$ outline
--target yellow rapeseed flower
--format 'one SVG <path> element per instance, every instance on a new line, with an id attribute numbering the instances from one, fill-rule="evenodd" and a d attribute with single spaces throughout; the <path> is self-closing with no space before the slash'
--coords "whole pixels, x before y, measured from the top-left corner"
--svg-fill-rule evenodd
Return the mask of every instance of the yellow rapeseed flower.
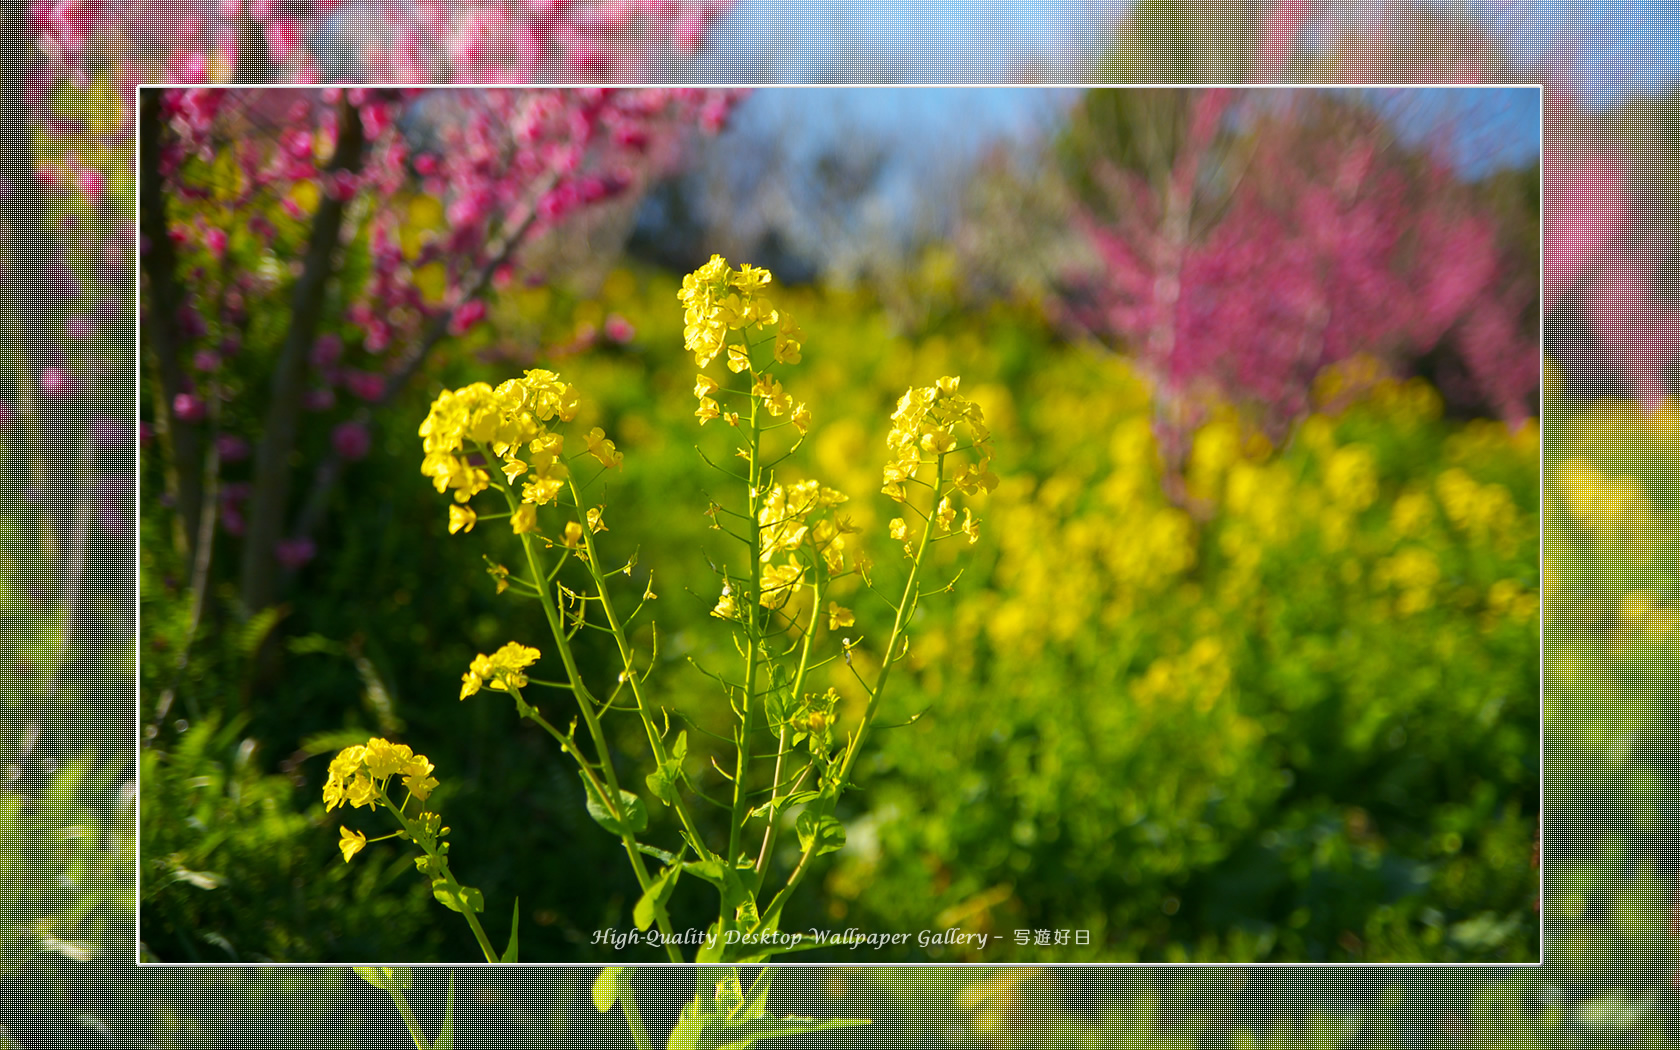
<path id="1" fill-rule="evenodd" d="M 511 483 L 527 475 L 526 502 L 551 502 L 567 472 L 560 456 L 564 439 L 549 429 L 550 421 L 567 422 L 575 418 L 579 401 L 575 390 L 544 369 L 530 369 L 520 378 L 508 380 L 494 388 L 482 382 L 439 394 L 419 429 L 425 451 L 421 468 L 439 493 L 452 492 L 456 503 L 463 504 L 490 485 L 489 463 L 480 467 L 469 458 L 487 448 L 502 460 L 495 465 Z M 451 514 L 451 532 L 470 528 L 473 518 L 460 514 Z M 515 520 L 516 532 L 521 524 L 535 525 L 530 514 Z M 613 454 L 609 442 L 601 454 Z M 529 448 L 525 458 L 521 458 L 520 449 Z"/>
<path id="2" fill-rule="evenodd" d="M 398 772 L 407 768 L 414 757 L 412 750 L 406 744 L 394 743 L 382 738 L 374 738 L 369 740 L 365 759 L 369 775 L 374 779 L 383 780 Z"/>
<path id="3" fill-rule="evenodd" d="M 737 615 L 737 610 L 731 586 L 726 581 L 722 588 L 720 599 L 711 611 L 711 615 L 726 619 L 735 619 Z"/>
<path id="4" fill-rule="evenodd" d="M 352 832 L 347 827 L 341 826 L 341 836 L 339 847 L 346 863 L 350 862 L 351 858 L 368 844 L 365 834 L 358 832 Z"/>
<path id="5" fill-rule="evenodd" d="M 759 604 L 764 607 L 778 609 L 784 606 L 796 590 L 804 575 L 804 568 L 796 564 L 789 563 L 778 566 L 767 566 L 761 571 Z"/>
<path id="6" fill-rule="evenodd" d="M 751 369 L 746 345 L 728 342 L 730 333 L 776 326 L 773 354 L 778 362 L 796 363 L 799 359 L 801 333 L 791 319 L 779 311 L 764 291 L 773 281 L 769 271 L 743 264 L 739 271 L 731 271 L 722 256 L 714 255 L 707 263 L 685 277 L 677 298 L 684 308 L 684 345 L 702 369 L 727 349 L 729 367 L 737 373 Z"/>
<path id="7" fill-rule="evenodd" d="M 473 659 L 467 672 L 463 676 L 463 684 L 459 699 L 463 700 L 485 688 L 504 691 L 525 686 L 529 681 L 523 672 L 541 656 L 538 649 L 510 641 L 490 656 L 480 654 Z"/>
<path id="8" fill-rule="evenodd" d="M 404 771 L 403 782 L 405 788 L 411 796 L 420 801 L 425 802 L 439 783 L 431 774 L 434 768 L 431 762 L 423 756 L 415 756 Z"/>
<path id="9" fill-rule="evenodd" d="M 575 550 L 581 548 L 584 535 L 584 527 L 576 521 L 568 521 L 564 528 L 564 533 L 562 539 L 562 545 L 569 549 Z"/>
<path id="10" fill-rule="evenodd" d="M 603 429 L 598 427 L 591 429 L 586 438 L 588 453 L 593 456 L 605 467 L 620 467 L 623 460 L 622 454 L 617 452 L 613 441 L 606 439 Z"/>
<path id="11" fill-rule="evenodd" d="M 561 491 L 561 480 L 553 477 L 534 477 L 522 486 L 522 499 L 525 504 L 538 505 L 546 505 L 558 498 Z"/>

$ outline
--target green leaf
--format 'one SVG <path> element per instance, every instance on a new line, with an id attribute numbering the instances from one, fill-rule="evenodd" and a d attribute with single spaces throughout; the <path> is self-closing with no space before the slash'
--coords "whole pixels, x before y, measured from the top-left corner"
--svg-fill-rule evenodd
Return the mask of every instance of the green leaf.
<path id="1" fill-rule="evenodd" d="M 704 1033 L 706 1019 L 700 1016 L 701 1004 L 698 999 L 685 1004 L 679 1016 L 679 1021 L 667 1039 L 666 1050 L 693 1050 Z"/>
<path id="2" fill-rule="evenodd" d="M 353 968 L 355 974 L 375 987 L 388 992 L 393 990 L 402 991 L 412 988 L 412 969 L 407 967 L 358 966 Z"/>
<path id="3" fill-rule="evenodd" d="M 638 842 L 637 850 L 645 855 L 653 857 L 667 865 L 676 864 L 679 860 L 679 855 L 647 844 Z"/>
<path id="4" fill-rule="evenodd" d="M 813 790 L 808 790 L 777 797 L 755 808 L 749 812 L 749 816 L 756 817 L 767 817 L 772 810 L 786 810 L 816 799 L 820 793 Z"/>
<path id="5" fill-rule="evenodd" d="M 646 775 L 644 779 L 651 796 L 664 805 L 670 805 L 674 802 L 676 779 L 681 773 L 674 768 L 676 764 L 670 760 L 662 764 L 653 772 Z"/>
<path id="6" fill-rule="evenodd" d="M 724 927 L 721 919 L 712 924 L 708 930 L 708 937 L 697 950 L 695 960 L 696 964 L 707 963 L 714 963 L 723 961 L 726 948 Z"/>
<path id="7" fill-rule="evenodd" d="M 511 929 L 507 947 L 501 958 L 501 963 L 518 963 L 518 930 L 519 902 L 516 896 L 512 918 Z"/>
<path id="8" fill-rule="evenodd" d="M 772 981 L 776 971 L 776 967 L 764 966 L 743 998 L 743 1007 L 742 1016 L 753 1018 L 764 1017 L 768 1012 L 767 1003 Z"/>
<path id="9" fill-rule="evenodd" d="M 670 805 L 675 803 L 676 788 L 683 778 L 682 766 L 687 754 L 686 730 L 680 731 L 670 751 L 670 757 L 645 778 L 650 793 L 663 804 Z"/>
<path id="10" fill-rule="evenodd" d="M 665 868 L 648 887 L 634 906 L 633 918 L 638 930 L 647 930 L 656 918 L 657 909 L 662 908 L 669 899 L 683 870 L 679 864 Z"/>
<path id="11" fill-rule="evenodd" d="M 599 1013 L 608 1013 L 619 999 L 619 981 L 628 979 L 626 967 L 609 966 L 603 968 L 592 986 L 592 1002 Z"/>
<path id="12" fill-rule="evenodd" d="M 476 888 L 462 886 L 457 890 L 452 890 L 445 878 L 438 878 L 433 881 L 432 886 L 434 897 L 452 911 L 465 914 L 468 910 L 480 914 L 483 910 L 483 894 Z"/>
<path id="13" fill-rule="evenodd" d="M 749 1047 L 756 1042 L 772 1039 L 869 1024 L 869 1019 L 820 1019 L 795 1015 L 734 1020 L 701 1016 L 694 1002 L 684 1007 L 682 1015 L 667 1044 L 667 1050 L 720 1050 Z"/>
<path id="14" fill-rule="evenodd" d="M 736 968 L 732 967 L 724 971 L 723 978 L 714 984 L 713 1002 L 725 1011 L 725 1016 L 734 1016 L 744 1002 L 744 996 L 740 985 L 739 972 Z"/>
<path id="15" fill-rule="evenodd" d="M 712 884 L 720 889 L 725 886 L 723 873 L 725 869 L 721 858 L 715 858 L 686 862 L 683 866 L 688 872 Z"/>
<path id="16" fill-rule="evenodd" d="M 588 777 L 580 773 L 585 785 L 587 809 L 591 817 L 604 828 L 614 835 L 638 834 L 647 827 L 647 810 L 639 797 L 623 789 L 619 790 L 619 809 L 622 822 L 612 814 Z"/>
<path id="17" fill-rule="evenodd" d="M 284 613 L 282 606 L 271 606 L 252 616 L 240 627 L 236 643 L 241 654 L 249 657 L 255 654 Z"/>
<path id="18" fill-rule="evenodd" d="M 330 753 L 336 753 L 354 744 L 365 744 L 369 734 L 365 729 L 354 728 L 330 730 L 312 734 L 304 738 L 299 745 L 299 750 L 307 757 Z"/>
<path id="19" fill-rule="evenodd" d="M 454 987 L 453 973 L 450 973 L 449 984 L 445 1012 L 439 1033 L 433 1044 L 432 1050 L 453 1050 L 453 1009 Z"/>
<path id="20" fill-rule="evenodd" d="M 838 820 L 830 815 L 817 815 L 807 811 L 800 815 L 796 822 L 796 828 L 802 851 L 811 851 L 814 857 L 840 849 L 846 842 L 845 828 Z"/>

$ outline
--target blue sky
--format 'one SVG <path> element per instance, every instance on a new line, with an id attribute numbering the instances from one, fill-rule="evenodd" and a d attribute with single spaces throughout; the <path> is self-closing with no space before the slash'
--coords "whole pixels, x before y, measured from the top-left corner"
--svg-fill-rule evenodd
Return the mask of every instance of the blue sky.
<path id="1" fill-rule="evenodd" d="M 765 0 L 741 0 L 710 36 L 713 69 L 738 68 L 743 61 L 777 79 L 801 83 L 866 79 L 935 82 L 1079 81 L 1103 51 L 1109 27 L 1124 17 L 1128 5 L 1077 0 L 873 0 L 820 0 L 792 5 Z M 748 103 L 743 119 L 764 119 L 795 105 L 805 112 L 793 125 L 814 139 L 863 132 L 900 144 L 900 161 L 911 177 L 929 165 L 971 155 L 999 138 L 1019 141 L 1043 132 L 1072 94 L 1044 89 L 919 89 L 913 91 L 838 91 L 788 100 L 767 91 Z M 1518 61 L 1575 56 L 1587 91 L 1603 102 L 1665 90 L 1680 79 L 1680 33 L 1668 25 L 1680 21 L 1680 3 L 1468 4 L 1468 9 L 1518 42 Z M 1402 134 L 1416 141 L 1450 127 L 1455 138 L 1449 152 L 1471 176 L 1532 161 L 1538 149 L 1539 96 L 1532 90 L 1467 88 L 1394 92 Z M 921 42 L 909 56 L 903 42 L 909 38 Z M 1441 6 L 1446 14 L 1467 9 L 1458 4 Z"/>

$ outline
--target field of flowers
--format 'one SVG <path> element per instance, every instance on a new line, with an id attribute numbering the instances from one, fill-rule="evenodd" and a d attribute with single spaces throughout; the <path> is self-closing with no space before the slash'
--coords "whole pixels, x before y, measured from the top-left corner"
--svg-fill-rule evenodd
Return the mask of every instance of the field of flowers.
<path id="1" fill-rule="evenodd" d="M 1010 959 L 1321 961 L 1520 961 L 1537 957 L 1538 675 L 1538 431 L 1445 420 L 1430 388 L 1341 369 L 1320 385 L 1319 408 L 1281 449 L 1225 414 L 1196 431 L 1179 502 L 1166 498 L 1144 387 L 1120 358 L 1058 340 L 1029 314 L 956 315 L 913 338 L 895 334 L 879 309 L 855 295 L 804 292 L 786 302 L 807 335 L 803 377 L 820 408 L 809 438 L 814 475 L 850 493 L 878 489 L 887 410 L 912 376 L 959 374 L 995 432 L 999 489 L 975 500 L 984 536 L 954 595 L 922 603 L 909 691 L 895 699 L 876 751 L 860 764 L 847 845 L 787 926 L 917 932 L 954 926 L 1000 936 Z M 486 574 L 484 550 L 450 537 L 401 411 L 393 410 L 332 507 L 331 526 L 286 612 L 277 669 L 257 670 L 258 637 L 209 660 L 180 695 L 204 720 L 146 753 L 144 940 L 159 956 L 214 957 L 213 942 L 236 957 L 459 958 L 455 930 L 420 932 L 429 898 L 393 858 L 343 866 L 326 816 L 309 808 L 328 751 L 368 732 L 397 732 L 455 776 L 442 802 L 487 899 L 521 902 L 525 957 L 603 958 L 588 932 L 624 922 L 635 887 L 600 884 L 614 845 L 582 816 L 582 799 L 510 713 L 453 697 L 467 662 L 523 629 Z M 703 769 L 718 703 L 687 659 L 716 656 L 715 579 L 695 549 L 726 557 L 710 529 L 673 278 L 620 270 L 589 301 L 513 300 L 497 325 L 594 326 L 615 315 L 635 328 L 622 344 L 539 362 L 587 392 L 579 425 L 604 424 L 626 454 L 622 479 L 609 482 L 613 532 L 641 538 L 637 568 L 658 583 L 661 699 L 686 720 Z M 864 544 L 881 562 L 896 557 L 878 501 L 859 497 L 846 506 Z M 913 941 L 868 961 L 997 960 L 997 949 L 917 947 Z M 255 915 L 243 889 L 291 879 L 293 912 Z M 433 380 L 452 387 L 508 369 L 466 355 Z M 1016 946 L 1014 931 L 1086 931 L 1085 945 Z M 147 626 L 169 624 L 167 596 L 149 590 Z M 865 639 L 891 627 L 860 605 L 855 631 Z M 861 701 L 838 675 L 842 722 Z M 241 678 L 267 673 L 262 695 L 241 696 Z M 217 871 L 213 888 L 174 872 Z M 628 735 L 615 742 L 631 757 L 647 746 Z M 491 533 L 489 560 L 514 540 Z M 284 756 L 285 783 L 262 756 Z"/>

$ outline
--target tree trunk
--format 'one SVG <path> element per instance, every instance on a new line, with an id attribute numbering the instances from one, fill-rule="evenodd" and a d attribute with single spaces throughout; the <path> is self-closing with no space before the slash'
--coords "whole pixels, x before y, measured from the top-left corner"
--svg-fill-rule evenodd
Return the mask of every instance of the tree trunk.
<path id="1" fill-rule="evenodd" d="M 276 550 L 287 515 L 290 476 L 309 352 L 318 333 L 329 280 L 332 276 L 348 203 L 329 190 L 333 172 L 357 172 L 362 164 L 363 130 L 359 113 L 346 91 L 339 105 L 337 146 L 322 179 L 322 189 L 300 275 L 292 288 L 290 323 L 272 377 L 262 434 L 256 451 L 251 502 L 241 566 L 241 595 L 246 611 L 253 615 L 276 601 Z"/>
<path id="2" fill-rule="evenodd" d="M 183 350 L 177 315 L 185 300 L 178 273 L 174 241 L 170 239 L 166 197 L 162 187 L 161 152 L 163 138 L 162 91 L 150 88 L 141 92 L 138 111 L 140 231 L 143 245 L 140 264 L 146 277 L 149 307 L 142 333 L 154 367 L 152 390 L 154 424 L 166 458 L 165 486 L 175 508 L 175 541 L 184 566 L 194 564 L 202 497 L 203 431 L 199 425 L 175 418 L 171 409 L 174 396 L 188 392 L 190 385 L 182 365 Z"/>

